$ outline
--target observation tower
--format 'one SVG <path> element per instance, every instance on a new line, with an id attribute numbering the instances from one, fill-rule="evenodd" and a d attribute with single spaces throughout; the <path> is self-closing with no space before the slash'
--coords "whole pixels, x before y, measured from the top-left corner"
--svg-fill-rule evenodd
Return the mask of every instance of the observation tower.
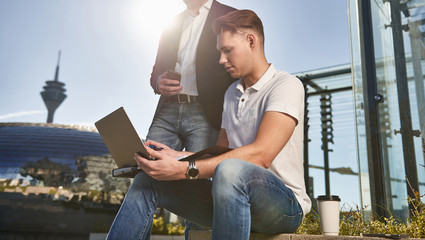
<path id="1" fill-rule="evenodd" d="M 40 92 L 41 95 L 48 110 L 47 124 L 48 123 L 52 123 L 53 119 L 54 113 L 61 103 L 63 102 L 67 95 L 64 92 L 67 90 L 64 88 L 65 84 L 63 83 L 58 81 L 59 70 L 59 66 L 61 54 L 61 51 L 59 51 L 58 60 L 55 75 L 54 80 L 50 80 L 46 81 L 46 85 L 43 87 L 44 91 Z"/>

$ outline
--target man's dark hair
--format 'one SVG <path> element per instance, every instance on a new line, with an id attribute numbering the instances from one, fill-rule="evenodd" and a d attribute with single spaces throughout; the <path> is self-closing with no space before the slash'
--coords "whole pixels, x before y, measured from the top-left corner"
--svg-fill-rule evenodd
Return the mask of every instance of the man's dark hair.
<path id="1" fill-rule="evenodd" d="M 255 31 L 260 37 L 260 41 L 264 47 L 264 34 L 263 25 L 261 20 L 256 13 L 250 10 L 236 10 L 229 13 L 214 20 L 213 25 L 213 29 L 216 35 L 220 34 L 223 31 L 229 31 L 232 33 L 237 33 L 238 31 L 251 30 Z"/>

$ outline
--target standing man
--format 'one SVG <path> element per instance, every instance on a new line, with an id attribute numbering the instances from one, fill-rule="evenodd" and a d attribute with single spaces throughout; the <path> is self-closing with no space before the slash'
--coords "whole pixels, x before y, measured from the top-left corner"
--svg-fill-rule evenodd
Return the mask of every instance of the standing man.
<path id="1" fill-rule="evenodd" d="M 184 149 L 195 153 L 216 143 L 221 123 L 224 93 L 230 84 L 234 81 L 218 62 L 219 53 L 216 49 L 216 37 L 212 28 L 213 20 L 235 9 L 213 0 L 183 0 L 188 8 L 176 17 L 173 27 L 163 32 L 159 45 L 155 64 L 150 79 L 151 85 L 156 93 L 161 95 L 153 120 L 146 139 L 154 140 L 165 144 L 173 149 L 180 151 Z M 189 228 L 200 228 L 194 224 L 187 222 L 185 234 L 187 240 Z"/>
<path id="2" fill-rule="evenodd" d="M 188 8 L 176 17 L 174 27 L 163 32 L 159 45 L 156 61 L 151 76 L 151 85 L 156 93 L 161 95 L 147 138 L 163 143 L 175 150 L 184 150 L 195 152 L 215 144 L 220 128 L 224 94 L 229 85 L 234 81 L 219 63 L 219 53 L 216 49 L 216 37 L 212 28 L 213 20 L 235 9 L 213 0 L 183 0 Z"/>
<path id="3" fill-rule="evenodd" d="M 108 239 L 149 239 L 152 225 L 154 210 L 159 206 L 199 224 L 212 227 L 212 238 L 218 240 L 249 240 L 250 231 L 273 234 L 287 232 L 295 232 L 304 217 L 310 210 L 311 202 L 306 193 L 303 174 L 302 150 L 303 146 L 304 92 L 303 86 L 299 79 L 283 71 L 278 71 L 266 60 L 264 52 L 264 36 L 262 22 L 255 13 L 249 10 L 237 10 L 217 19 L 214 23 L 214 28 L 217 35 L 217 49 L 221 52 L 220 62 L 232 77 L 241 79 L 229 87 L 225 95 L 222 127 L 217 144 L 235 149 L 216 157 L 188 162 L 177 161 L 176 158 L 190 153 L 175 151 L 163 144 L 151 141 L 145 143 L 165 148 L 161 151 L 155 151 L 147 147 L 148 153 L 158 160 L 152 161 L 135 155 L 135 160 L 143 171 L 137 174 L 114 221 L 108 235 Z"/>

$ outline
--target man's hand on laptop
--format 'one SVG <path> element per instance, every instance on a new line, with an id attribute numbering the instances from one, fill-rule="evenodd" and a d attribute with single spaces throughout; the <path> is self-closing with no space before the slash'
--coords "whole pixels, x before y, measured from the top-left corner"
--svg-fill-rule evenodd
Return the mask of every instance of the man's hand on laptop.
<path id="1" fill-rule="evenodd" d="M 164 144 L 155 141 L 149 140 L 148 140 L 144 143 L 147 150 L 149 148 L 155 150 L 174 158 L 174 159 L 178 159 L 182 157 L 187 156 L 193 154 L 190 152 L 186 152 L 176 151 L 170 148 Z"/>
<path id="2" fill-rule="evenodd" d="M 134 159 L 142 170 L 153 178 L 157 180 L 173 180 L 186 179 L 186 173 L 188 162 L 176 161 L 175 157 L 168 155 L 165 151 L 170 150 L 163 147 L 163 146 L 156 145 L 158 147 L 162 147 L 165 149 L 160 151 L 156 151 L 148 147 L 146 147 L 147 152 L 156 160 L 154 161 L 144 158 L 137 154 L 134 155 Z M 146 144 L 154 144 L 152 141 L 149 143 L 147 140 Z"/>

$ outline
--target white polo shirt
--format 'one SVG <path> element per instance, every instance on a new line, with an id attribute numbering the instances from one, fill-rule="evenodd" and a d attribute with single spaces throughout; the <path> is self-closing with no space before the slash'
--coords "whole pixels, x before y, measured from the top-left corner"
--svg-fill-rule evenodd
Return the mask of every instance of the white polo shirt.
<path id="1" fill-rule="evenodd" d="M 255 140 L 259 126 L 266 111 L 272 111 L 281 112 L 291 116 L 298 121 L 294 131 L 288 142 L 273 161 L 268 169 L 280 179 L 289 188 L 293 191 L 304 212 L 304 216 L 310 211 L 311 205 L 311 201 L 306 192 L 304 180 L 303 159 L 303 132 L 304 110 L 304 87 L 299 79 L 285 72 L 276 70 L 272 63 L 268 69 L 259 80 L 258 82 L 244 91 L 241 80 L 234 82 L 227 90 L 225 95 L 222 119 L 222 128 L 226 130 L 230 148 L 235 148 L 247 145 L 251 143 Z"/>

